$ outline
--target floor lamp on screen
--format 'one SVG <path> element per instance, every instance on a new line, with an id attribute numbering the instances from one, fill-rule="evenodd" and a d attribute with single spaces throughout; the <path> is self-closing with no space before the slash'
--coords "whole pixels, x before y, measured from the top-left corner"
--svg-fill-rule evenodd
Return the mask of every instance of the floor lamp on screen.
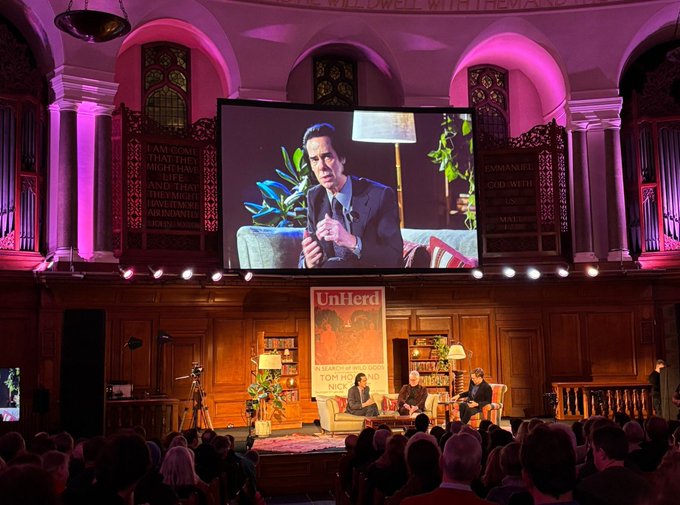
<path id="1" fill-rule="evenodd" d="M 399 143 L 416 143 L 415 119 L 413 113 L 405 112 L 359 111 L 354 111 L 352 141 L 379 143 L 392 143 L 395 147 L 396 186 L 400 220 L 400 226 L 404 228 L 404 220 L 401 161 Z"/>
<path id="2" fill-rule="evenodd" d="M 173 338 L 166 332 L 162 330 L 159 330 L 156 340 L 157 347 L 156 358 L 156 375 L 155 382 L 156 382 L 153 396 L 158 397 L 163 397 L 167 396 L 162 390 L 163 365 L 164 361 L 163 356 L 163 351 L 165 344 L 172 342 Z"/>

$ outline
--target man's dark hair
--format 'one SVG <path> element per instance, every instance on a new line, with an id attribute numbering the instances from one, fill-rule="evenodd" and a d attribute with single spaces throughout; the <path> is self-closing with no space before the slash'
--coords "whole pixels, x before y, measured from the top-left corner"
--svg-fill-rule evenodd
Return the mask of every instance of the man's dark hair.
<path id="1" fill-rule="evenodd" d="M 117 435 L 110 439 L 98 458 L 95 467 L 95 471 L 97 482 L 109 489 L 116 492 L 129 488 L 142 478 L 150 466 L 150 455 L 149 450 L 143 438 L 138 435 Z"/>
<path id="2" fill-rule="evenodd" d="M 485 373 L 483 369 L 478 367 L 473 370 L 472 373 L 474 375 L 477 377 L 481 377 L 483 378 Z"/>
<path id="3" fill-rule="evenodd" d="M 539 424 L 527 436 L 521 447 L 520 456 L 521 463 L 535 487 L 543 494 L 556 498 L 572 490 L 576 481 L 575 452 L 570 439 L 566 432 L 552 429 L 546 424 Z"/>
<path id="4" fill-rule="evenodd" d="M 619 426 L 603 426 L 595 430 L 591 436 L 593 445 L 596 449 L 602 449 L 609 459 L 620 461 L 625 460 L 628 453 L 628 442 L 624 432 Z"/>
<path id="5" fill-rule="evenodd" d="M 424 413 L 419 413 L 414 420 L 414 424 L 417 431 L 424 432 L 426 433 L 430 423 L 429 417 Z"/>
<path id="6" fill-rule="evenodd" d="M 358 386 L 362 378 L 366 376 L 364 373 L 359 373 L 355 376 L 354 385 L 357 386 Z"/>
<path id="7" fill-rule="evenodd" d="M 302 148 L 304 160 L 309 164 L 310 162 L 306 147 L 307 142 L 312 138 L 325 137 L 329 138 L 332 146 L 339 158 L 345 158 L 345 148 L 343 140 L 337 135 L 335 127 L 328 123 L 319 123 L 311 126 L 304 133 L 302 141 Z"/>

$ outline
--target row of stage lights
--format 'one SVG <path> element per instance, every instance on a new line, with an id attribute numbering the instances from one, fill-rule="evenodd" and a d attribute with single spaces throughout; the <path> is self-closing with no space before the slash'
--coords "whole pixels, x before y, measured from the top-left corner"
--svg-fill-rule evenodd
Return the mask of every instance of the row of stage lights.
<path id="1" fill-rule="evenodd" d="M 223 270 L 217 269 L 208 274 L 196 274 L 193 268 L 185 268 L 179 275 L 183 280 L 188 281 L 197 275 L 209 277 L 215 283 L 221 281 L 225 274 Z M 122 278 L 126 280 L 131 280 L 136 274 L 134 267 L 119 267 L 119 271 Z M 166 273 L 162 267 L 156 268 L 149 266 L 147 267 L 152 278 L 158 280 L 162 278 Z M 238 273 L 239 276 L 243 278 L 244 281 L 249 282 L 253 277 L 253 272 L 249 271 L 243 271 Z"/>
<path id="2" fill-rule="evenodd" d="M 537 280 L 541 278 L 543 274 L 537 267 L 528 267 L 525 272 L 528 279 Z M 517 274 L 517 270 L 509 266 L 503 266 L 499 272 L 506 278 L 514 278 Z M 593 278 L 599 276 L 599 266 L 586 265 L 584 272 L 588 276 Z M 568 266 L 558 266 L 554 272 L 558 277 L 565 278 L 571 274 Z M 481 279 L 484 277 L 484 273 L 482 269 L 476 268 L 471 271 L 472 276 L 476 279 Z"/>

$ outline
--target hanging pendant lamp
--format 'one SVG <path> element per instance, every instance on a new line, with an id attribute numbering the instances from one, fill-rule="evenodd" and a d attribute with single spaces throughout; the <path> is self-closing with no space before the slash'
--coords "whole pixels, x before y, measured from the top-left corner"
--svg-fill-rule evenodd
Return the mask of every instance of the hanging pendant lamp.
<path id="1" fill-rule="evenodd" d="M 66 11 L 57 15 L 54 20 L 56 26 L 61 30 L 76 38 L 88 42 L 95 43 L 106 42 L 125 35 L 130 32 L 131 28 L 127 13 L 123 5 L 123 1 L 119 0 L 120 11 L 123 17 L 107 12 L 88 9 L 89 0 L 84 0 L 84 8 L 81 10 L 72 10 L 73 0 L 70 0 Z"/>

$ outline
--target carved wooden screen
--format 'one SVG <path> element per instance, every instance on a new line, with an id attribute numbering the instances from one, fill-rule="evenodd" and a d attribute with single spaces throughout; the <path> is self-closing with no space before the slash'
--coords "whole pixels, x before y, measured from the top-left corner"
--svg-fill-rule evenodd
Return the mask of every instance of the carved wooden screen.
<path id="1" fill-rule="evenodd" d="M 478 209 L 483 241 L 482 250 L 485 259 L 519 257 L 533 258 L 566 257 L 570 251 L 566 162 L 566 131 L 553 120 L 550 124 L 537 126 L 519 137 L 511 138 L 504 142 L 493 142 L 490 137 L 479 149 L 479 165 L 476 172 L 479 202 Z"/>
<path id="2" fill-rule="evenodd" d="M 45 84 L 27 44 L 18 32 L 0 18 L 0 251 L 38 252 L 41 244 L 41 215 L 43 211 L 44 157 L 45 111 L 44 104 Z"/>
<path id="3" fill-rule="evenodd" d="M 667 266 L 671 264 L 680 264 L 680 91 L 680 67 L 678 63 L 680 48 L 670 49 L 661 47 L 650 51 L 660 53 L 654 60 L 660 63 L 638 78 L 644 83 L 624 104 L 625 121 L 622 130 L 623 165 L 626 194 L 627 219 L 630 251 L 644 264 L 650 266 Z M 648 54 L 647 61 L 653 60 Z"/>
<path id="4" fill-rule="evenodd" d="M 169 262 L 179 263 L 190 258 L 198 264 L 219 264 L 218 232 L 219 228 L 217 163 L 215 131 L 215 119 L 201 119 L 187 129 L 187 135 L 180 132 L 172 135 L 139 112 L 122 107 L 113 116 L 113 178 L 112 182 L 114 253 L 132 263 L 150 258 L 160 259 L 159 252 L 175 252 Z"/>
<path id="5" fill-rule="evenodd" d="M 470 106 L 474 107 L 477 112 L 477 128 L 481 137 L 490 137 L 499 141 L 503 141 L 508 137 L 509 109 L 508 73 L 505 69 L 489 65 L 471 67 L 468 71 L 468 90 Z"/>

